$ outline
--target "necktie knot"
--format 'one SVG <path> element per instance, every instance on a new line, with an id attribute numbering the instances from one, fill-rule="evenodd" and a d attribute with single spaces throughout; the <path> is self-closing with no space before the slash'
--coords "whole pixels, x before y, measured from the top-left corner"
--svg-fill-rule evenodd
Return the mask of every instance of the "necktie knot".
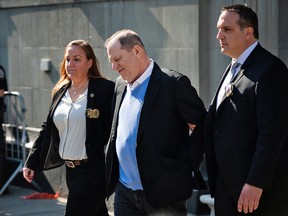
<path id="1" fill-rule="evenodd" d="M 239 62 L 235 61 L 234 63 L 233 61 L 231 68 L 232 78 L 232 80 L 235 75 L 236 75 L 237 69 L 241 64 Z"/>

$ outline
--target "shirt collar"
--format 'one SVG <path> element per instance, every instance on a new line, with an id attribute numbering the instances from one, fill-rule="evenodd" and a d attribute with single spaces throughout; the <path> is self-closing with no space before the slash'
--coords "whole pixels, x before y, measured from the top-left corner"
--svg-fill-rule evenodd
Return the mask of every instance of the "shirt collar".
<path id="1" fill-rule="evenodd" d="M 126 80 L 126 84 L 130 89 L 131 91 L 135 89 L 144 82 L 147 78 L 151 76 L 154 65 L 154 61 L 151 59 L 150 58 L 150 63 L 146 70 L 145 71 L 137 80 L 132 83 L 134 84 L 129 84 Z"/>
<path id="2" fill-rule="evenodd" d="M 237 60 L 237 62 L 239 62 L 242 66 L 246 60 L 251 53 L 257 45 L 258 43 L 258 41 L 255 42 L 246 49 L 237 59 L 233 59 L 232 62 Z"/>

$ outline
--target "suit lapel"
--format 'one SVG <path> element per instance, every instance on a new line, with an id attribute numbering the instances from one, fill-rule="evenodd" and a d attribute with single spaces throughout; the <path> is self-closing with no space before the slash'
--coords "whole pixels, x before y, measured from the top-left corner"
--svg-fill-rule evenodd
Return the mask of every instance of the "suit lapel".
<path id="1" fill-rule="evenodd" d="M 56 94 L 53 99 L 53 101 L 50 108 L 49 114 L 50 114 L 49 118 L 52 119 L 54 114 L 54 112 L 56 108 L 61 100 L 63 96 L 69 87 L 70 85 L 70 83 L 66 84 L 60 89 L 59 90 Z"/>
<path id="2" fill-rule="evenodd" d="M 91 125 L 92 122 L 90 121 L 91 119 L 87 117 L 87 111 L 88 109 L 92 109 L 92 110 L 96 108 L 97 90 L 97 79 L 90 79 L 89 81 L 87 97 L 87 105 L 85 113 L 86 119 L 86 136 L 87 138 L 90 131 Z"/>
<path id="3" fill-rule="evenodd" d="M 160 86 L 161 73 L 161 69 L 159 67 L 155 62 L 154 65 L 152 73 L 149 81 L 144 100 L 144 103 L 141 112 L 139 123 L 137 139 L 137 145 L 139 145 L 144 130 L 152 110 L 154 104 L 157 97 Z"/>
<path id="4" fill-rule="evenodd" d="M 113 119 L 111 131 L 111 135 L 113 138 L 116 132 L 116 127 L 118 123 L 118 119 L 119 109 L 126 91 L 126 84 L 124 80 L 120 77 L 116 80 L 115 90 L 115 94 L 113 99 L 113 103 L 115 104 L 111 105 L 115 108 L 114 109 Z"/>
<path id="5" fill-rule="evenodd" d="M 219 92 L 223 82 L 225 81 L 223 80 L 227 77 L 226 76 L 230 69 L 231 65 L 231 62 L 227 67 L 223 75 L 222 76 L 222 77 L 219 84 L 218 85 L 218 86 L 212 100 L 211 105 L 212 106 L 216 109 L 214 110 L 216 110 L 217 99 L 218 95 Z M 222 104 L 222 101 L 221 102 Z"/>
<path id="6" fill-rule="evenodd" d="M 244 69 L 241 69 L 233 79 L 230 83 L 232 84 L 232 86 L 231 84 L 232 88 L 236 87 L 236 86 L 239 81 L 243 76 L 244 74 Z M 226 95 L 226 92 L 225 92 L 224 96 L 223 96 L 219 106 L 220 108 L 221 103 L 228 97 L 230 97 Z M 226 89 L 224 90 L 226 91 Z"/>
<path id="7" fill-rule="evenodd" d="M 239 82 L 245 73 L 246 73 L 247 69 L 252 62 L 253 62 L 255 58 L 262 49 L 263 49 L 261 45 L 258 42 L 258 44 L 245 61 L 241 67 L 241 69 L 233 80 L 234 86 L 236 87 Z M 216 103 L 218 94 L 222 84 L 226 76 L 229 71 L 231 64 L 231 62 L 226 69 L 226 70 L 217 89 L 217 91 L 213 98 L 211 106 L 212 105 L 214 105 L 215 110 L 216 108 Z M 224 100 L 226 99 L 226 95 L 225 94 L 218 108 L 218 110 L 221 109 L 221 105 L 223 101 Z"/>

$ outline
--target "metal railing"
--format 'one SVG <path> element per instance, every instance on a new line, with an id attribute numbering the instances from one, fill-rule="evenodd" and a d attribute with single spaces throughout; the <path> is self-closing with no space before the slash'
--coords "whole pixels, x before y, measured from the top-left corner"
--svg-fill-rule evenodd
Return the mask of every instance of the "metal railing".
<path id="1" fill-rule="evenodd" d="M 0 187 L 0 196 L 14 179 L 20 171 L 21 172 L 26 159 L 26 150 L 25 145 L 28 141 L 28 138 L 26 130 L 25 118 L 25 114 L 26 110 L 24 100 L 22 96 L 19 92 L 13 91 L 9 92 L 5 91 L 4 95 L 4 99 L 6 106 L 6 112 L 4 113 L 2 126 L 4 131 L 6 144 L 5 149 L 6 159 L 17 163 L 16 167 L 5 183 L 1 189 Z"/>

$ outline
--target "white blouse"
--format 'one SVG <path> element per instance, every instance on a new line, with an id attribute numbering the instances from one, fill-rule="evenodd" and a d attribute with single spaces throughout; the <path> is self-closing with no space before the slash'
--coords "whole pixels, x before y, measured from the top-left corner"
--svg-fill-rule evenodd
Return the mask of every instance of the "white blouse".
<path id="1" fill-rule="evenodd" d="M 55 111 L 53 118 L 54 123 L 59 131 L 60 142 L 59 147 L 59 153 L 61 158 L 65 160 L 79 160 L 86 159 L 87 155 L 85 146 L 86 134 L 86 118 L 85 114 L 87 105 L 87 90 L 73 103 L 68 91 L 68 89 L 65 94 L 62 98 Z"/>

